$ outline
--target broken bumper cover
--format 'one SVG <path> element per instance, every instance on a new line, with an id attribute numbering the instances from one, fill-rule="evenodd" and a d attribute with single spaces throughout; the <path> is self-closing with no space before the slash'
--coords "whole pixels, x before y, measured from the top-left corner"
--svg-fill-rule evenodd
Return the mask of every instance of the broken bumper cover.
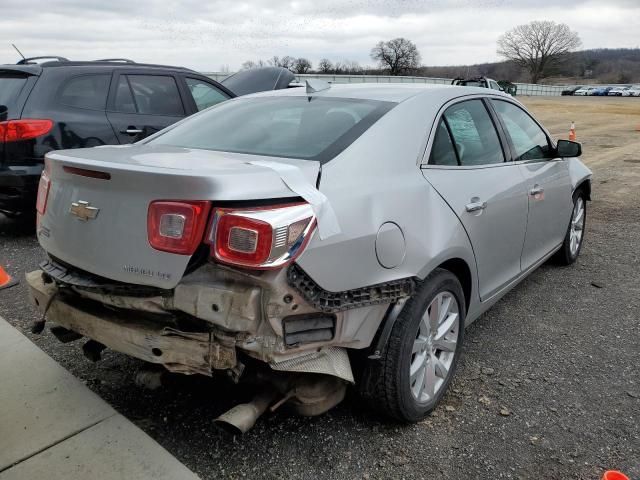
<path id="1" fill-rule="evenodd" d="M 237 364 L 235 341 L 234 337 L 225 337 L 209 332 L 184 332 L 128 311 L 125 320 L 111 309 L 93 305 L 89 308 L 83 308 L 87 302 L 74 302 L 74 306 L 64 301 L 64 296 L 58 294 L 58 288 L 52 283 L 46 284 L 42 277 L 42 271 L 37 270 L 26 275 L 32 299 L 43 314 L 46 309 L 48 319 L 66 328 L 96 341 L 114 350 L 151 363 L 162 364 L 169 370 L 177 373 L 211 375 L 213 370 L 233 369 Z"/>

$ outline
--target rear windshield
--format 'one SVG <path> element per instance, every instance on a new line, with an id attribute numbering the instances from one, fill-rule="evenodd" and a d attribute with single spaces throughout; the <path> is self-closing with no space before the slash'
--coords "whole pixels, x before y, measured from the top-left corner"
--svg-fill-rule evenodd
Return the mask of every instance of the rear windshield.
<path id="1" fill-rule="evenodd" d="M 222 103 L 207 110 L 152 139 L 148 143 L 182 147 L 279 157 L 317 160 L 324 163 L 330 160 L 350 145 L 383 115 L 393 107 L 396 103 L 356 99 L 295 96 L 242 98 Z"/>
<path id="2" fill-rule="evenodd" d="M 20 93 L 26 82 L 27 78 L 23 75 L 2 74 L 0 77 L 0 106 L 8 106 L 14 102 Z"/>

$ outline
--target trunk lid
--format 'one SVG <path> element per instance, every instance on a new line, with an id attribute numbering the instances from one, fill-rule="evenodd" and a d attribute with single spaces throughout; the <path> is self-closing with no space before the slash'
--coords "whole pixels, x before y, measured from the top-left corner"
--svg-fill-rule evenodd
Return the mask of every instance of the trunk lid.
<path id="1" fill-rule="evenodd" d="M 154 250 L 148 243 L 147 226 L 148 205 L 155 200 L 210 200 L 214 207 L 221 202 L 242 202 L 249 205 L 253 201 L 296 197 L 295 193 L 288 189 L 276 172 L 270 168 L 248 163 L 256 160 L 280 162 L 298 167 L 306 179 L 315 186 L 320 164 L 314 161 L 285 159 L 163 146 L 135 145 L 131 146 L 111 146 L 51 152 L 47 156 L 47 167 L 51 183 L 45 215 L 41 218 L 38 229 L 38 237 L 41 245 L 48 253 L 68 264 L 91 273 L 117 281 L 170 289 L 177 286 L 191 257 Z M 81 201 L 98 210 L 95 218 L 83 221 L 70 213 L 71 204 Z M 89 177 L 72 173 L 64 167 L 80 168 L 108 174 L 109 179 Z"/>

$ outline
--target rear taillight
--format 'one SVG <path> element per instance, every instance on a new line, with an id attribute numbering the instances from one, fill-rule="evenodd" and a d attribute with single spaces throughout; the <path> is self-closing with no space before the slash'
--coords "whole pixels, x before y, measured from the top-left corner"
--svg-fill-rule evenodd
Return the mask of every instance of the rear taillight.
<path id="1" fill-rule="evenodd" d="M 49 133 L 53 126 L 52 120 L 46 119 L 19 119 L 0 122 L 0 143 L 14 142 L 32 139 Z"/>
<path id="2" fill-rule="evenodd" d="M 204 201 L 154 201 L 149 205 L 147 226 L 149 243 L 156 250 L 185 255 L 192 255 L 202 242 L 208 219 L 210 208 L 210 202 Z"/>
<path id="3" fill-rule="evenodd" d="M 42 173 L 39 181 L 37 197 L 36 208 L 37 211 L 41 216 L 45 214 L 46 210 L 51 181 L 49 177 L 47 169 L 44 169 Z"/>
<path id="4" fill-rule="evenodd" d="M 212 256 L 218 261 L 225 263 L 244 267 L 260 269 L 278 268 L 288 264 L 300 255 L 308 242 L 315 227 L 315 216 L 310 205 L 304 204 L 248 209 L 234 209 L 220 208 L 215 210 L 211 230 L 208 235 L 208 241 L 211 245 Z"/>

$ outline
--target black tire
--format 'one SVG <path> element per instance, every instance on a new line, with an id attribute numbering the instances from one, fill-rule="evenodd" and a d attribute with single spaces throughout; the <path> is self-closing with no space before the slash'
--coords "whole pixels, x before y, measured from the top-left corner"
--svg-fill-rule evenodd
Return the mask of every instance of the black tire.
<path id="1" fill-rule="evenodd" d="M 379 413 L 403 422 L 416 422 L 426 417 L 435 407 L 445 393 L 454 374 L 461 351 L 464 334 L 464 321 L 466 314 L 464 293 L 457 277 L 447 270 L 437 269 L 420 284 L 415 293 L 407 302 L 396 320 L 386 347 L 379 360 L 371 361 L 364 365 L 359 387 L 360 393 L 370 406 Z M 409 370 L 413 356 L 412 348 L 418 334 L 421 319 L 432 301 L 440 292 L 450 292 L 458 303 L 458 328 L 457 341 L 452 362 L 442 385 L 432 398 L 422 403 L 412 395 L 409 374 Z"/>
<path id="2" fill-rule="evenodd" d="M 584 194 L 580 191 L 574 193 L 573 198 L 573 207 L 572 214 L 562 246 L 555 255 L 554 259 L 556 263 L 562 266 L 568 266 L 574 263 L 577 259 L 581 251 L 584 241 L 584 236 L 586 231 L 587 221 L 587 201 Z M 580 198 L 584 207 L 584 221 L 582 229 L 582 235 L 577 250 L 574 252 L 571 251 L 571 228 L 574 217 L 575 207 Z"/>

